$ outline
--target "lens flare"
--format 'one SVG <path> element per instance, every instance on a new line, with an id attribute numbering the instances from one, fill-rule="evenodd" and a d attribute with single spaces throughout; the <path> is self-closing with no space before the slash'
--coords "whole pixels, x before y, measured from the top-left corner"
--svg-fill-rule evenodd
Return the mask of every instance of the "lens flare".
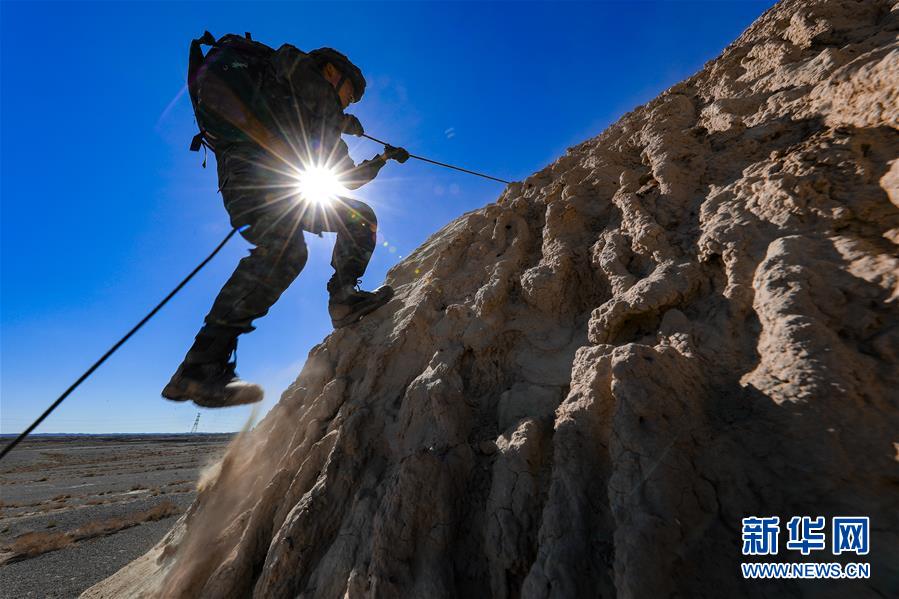
<path id="1" fill-rule="evenodd" d="M 297 191 L 303 199 L 318 205 L 329 204 L 337 198 L 348 194 L 348 189 L 342 185 L 335 172 L 331 169 L 319 166 L 309 166 L 298 172 L 297 177 Z"/>

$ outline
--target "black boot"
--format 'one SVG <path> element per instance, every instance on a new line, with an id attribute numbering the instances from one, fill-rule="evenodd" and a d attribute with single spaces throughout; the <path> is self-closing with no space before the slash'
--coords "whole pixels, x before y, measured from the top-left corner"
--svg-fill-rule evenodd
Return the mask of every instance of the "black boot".
<path id="1" fill-rule="evenodd" d="M 373 292 L 363 291 L 351 285 L 336 287 L 329 284 L 330 297 L 328 306 L 333 325 L 335 329 L 350 325 L 388 302 L 393 296 L 393 289 L 387 285 L 380 287 Z"/>
<path id="2" fill-rule="evenodd" d="M 261 386 L 239 379 L 235 371 L 235 363 L 228 361 L 236 346 L 238 331 L 222 327 L 214 327 L 207 325 L 197 336 L 195 341 L 184 360 L 162 392 L 163 397 L 176 401 L 184 401 L 191 400 L 196 404 L 203 407 L 226 407 L 258 402 L 264 397 Z"/>
<path id="3" fill-rule="evenodd" d="M 191 400 L 199 406 L 212 408 L 227 407 L 258 402 L 263 398 L 264 392 L 259 385 L 239 379 L 234 369 L 234 362 L 223 365 L 213 364 L 196 364 L 182 363 L 162 392 L 162 396 L 170 400 L 179 401 Z"/>

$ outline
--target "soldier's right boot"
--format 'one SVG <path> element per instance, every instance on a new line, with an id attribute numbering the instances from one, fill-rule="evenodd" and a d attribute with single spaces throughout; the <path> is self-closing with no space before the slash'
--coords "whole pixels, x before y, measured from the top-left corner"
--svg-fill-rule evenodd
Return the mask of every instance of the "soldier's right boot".
<path id="1" fill-rule="evenodd" d="M 392 298 L 394 293 L 392 287 L 387 285 L 380 287 L 373 292 L 362 291 L 351 285 L 343 286 L 329 285 L 330 297 L 328 306 L 333 325 L 335 329 L 341 328 L 357 322 L 364 316 L 372 312 L 385 304 Z"/>
<path id="2" fill-rule="evenodd" d="M 184 401 L 191 400 L 199 406 L 214 408 L 227 407 L 258 402 L 263 398 L 264 392 L 259 385 L 239 379 L 235 371 L 235 363 L 228 361 L 236 346 L 236 331 L 219 329 L 206 326 L 197 336 L 193 345 L 184 360 L 163 390 L 161 396 L 174 401 Z"/>

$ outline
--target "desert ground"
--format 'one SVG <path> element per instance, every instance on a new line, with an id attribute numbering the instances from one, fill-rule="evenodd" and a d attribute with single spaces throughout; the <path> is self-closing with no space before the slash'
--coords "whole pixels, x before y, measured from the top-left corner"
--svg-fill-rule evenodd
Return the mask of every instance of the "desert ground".
<path id="1" fill-rule="evenodd" d="M 195 434 L 191 435 L 117 435 L 39 436 L 26 440 L 0 463 L 0 598 L 38 597 L 43 598 L 77 597 L 81 591 L 108 576 L 152 547 L 169 529 L 195 498 L 197 481 L 202 470 L 220 457 L 232 436 L 228 434 Z"/>

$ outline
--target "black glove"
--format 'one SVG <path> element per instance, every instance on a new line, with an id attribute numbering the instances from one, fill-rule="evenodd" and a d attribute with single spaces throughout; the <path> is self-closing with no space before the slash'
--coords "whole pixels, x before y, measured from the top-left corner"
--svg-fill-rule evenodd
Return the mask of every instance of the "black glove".
<path id="1" fill-rule="evenodd" d="M 350 114 L 345 114 L 341 126 L 341 131 L 344 133 L 355 136 L 361 136 L 365 133 L 362 125 L 358 118 Z"/>
<path id="2" fill-rule="evenodd" d="M 383 153 L 384 159 L 393 159 L 400 163 L 406 162 L 410 157 L 409 153 L 403 148 L 386 145 Z"/>

